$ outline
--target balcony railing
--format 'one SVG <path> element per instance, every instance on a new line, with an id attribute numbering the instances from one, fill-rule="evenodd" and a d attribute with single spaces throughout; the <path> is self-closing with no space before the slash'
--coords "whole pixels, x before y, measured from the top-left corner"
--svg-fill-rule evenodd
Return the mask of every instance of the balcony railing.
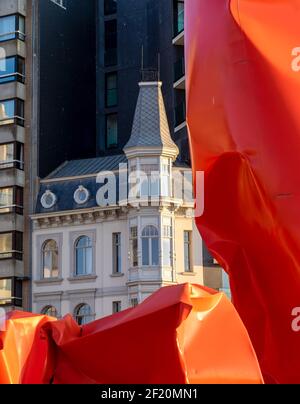
<path id="1" fill-rule="evenodd" d="M 25 76 L 21 74 L 16 72 L 16 73 L 7 74 L 3 75 L 0 75 L 0 84 L 3 84 L 11 82 L 17 81 L 24 84 L 25 82 Z"/>
<path id="2" fill-rule="evenodd" d="M 15 168 L 16 168 L 23 171 L 24 169 L 24 162 L 19 160 L 9 160 L 5 161 L 0 161 L 0 170 L 4 169 Z"/>
<path id="3" fill-rule="evenodd" d="M 15 115 L 16 116 L 8 117 L 7 117 L 0 119 L 0 126 L 7 125 L 16 124 L 14 125 L 24 126 L 25 120 L 23 117 Z"/>
<path id="4" fill-rule="evenodd" d="M 23 41 L 25 40 L 25 34 L 23 32 L 19 31 L 11 31 L 13 32 L 1 33 L 0 34 L 0 42 L 16 39 L 19 39 Z"/>
<path id="5" fill-rule="evenodd" d="M 13 251 L 9 251 L 1 252 L 0 250 L 0 260 L 14 259 L 22 261 L 23 257 L 23 253 L 22 251 L 12 250 Z"/>

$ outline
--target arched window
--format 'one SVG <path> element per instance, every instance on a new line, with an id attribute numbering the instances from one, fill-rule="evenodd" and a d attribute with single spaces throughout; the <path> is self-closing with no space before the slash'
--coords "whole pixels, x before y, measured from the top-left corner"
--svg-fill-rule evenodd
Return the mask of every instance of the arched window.
<path id="1" fill-rule="evenodd" d="M 43 261 L 42 266 L 43 274 L 42 272 L 43 279 L 45 279 L 58 278 L 59 274 L 58 261 L 58 246 L 55 240 L 49 240 L 44 243 L 42 251 L 42 257 Z"/>
<path id="2" fill-rule="evenodd" d="M 87 304 L 82 304 L 78 306 L 77 306 L 74 312 L 75 319 L 79 326 L 80 325 L 84 325 L 92 321 L 93 319 L 92 311 L 90 306 Z"/>
<path id="3" fill-rule="evenodd" d="M 41 311 L 41 314 L 46 315 L 48 316 L 57 318 L 58 317 L 56 308 L 53 306 L 49 306 L 51 305 L 47 306 Z"/>
<path id="4" fill-rule="evenodd" d="M 75 276 L 82 276 L 89 275 L 93 273 L 93 244 L 91 238 L 86 236 L 82 236 L 76 241 L 75 246 Z"/>
<path id="5" fill-rule="evenodd" d="M 145 227 L 142 233 L 142 265 L 145 266 L 155 266 L 159 265 L 159 234 L 157 228 L 154 226 L 150 225 L 150 226 Z"/>

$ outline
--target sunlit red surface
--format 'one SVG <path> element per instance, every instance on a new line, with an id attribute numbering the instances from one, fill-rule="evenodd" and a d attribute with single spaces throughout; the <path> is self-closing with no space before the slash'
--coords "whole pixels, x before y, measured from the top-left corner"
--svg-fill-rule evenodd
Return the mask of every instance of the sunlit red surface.
<path id="1" fill-rule="evenodd" d="M 256 356 L 247 333 L 233 306 L 226 296 L 203 287 L 187 284 L 161 289 L 139 306 L 110 317 L 79 327 L 70 316 L 58 321 L 45 316 L 35 316 L 18 312 L 12 314 L 7 321 L 7 331 L 0 334 L 3 348 L 0 352 L 0 383 L 54 383 L 58 384 L 99 383 L 103 384 L 178 383 L 262 383 L 262 378 Z"/>
<path id="2" fill-rule="evenodd" d="M 198 226 L 210 250 L 229 273 L 234 303 L 249 333 L 258 357 L 266 381 L 282 383 L 300 383 L 300 334 L 292 331 L 292 308 L 300 306 L 300 175 L 299 165 L 300 147 L 300 72 L 292 69 L 293 49 L 300 46 L 300 0 L 187 0 L 186 5 L 186 63 L 188 124 L 191 144 L 194 171 L 205 171 L 205 211 L 203 216 L 197 219 Z"/>

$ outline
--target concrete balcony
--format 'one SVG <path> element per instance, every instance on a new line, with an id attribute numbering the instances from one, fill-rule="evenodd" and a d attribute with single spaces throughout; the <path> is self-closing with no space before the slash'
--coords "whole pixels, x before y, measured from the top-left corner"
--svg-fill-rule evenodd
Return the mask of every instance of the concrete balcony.
<path id="1" fill-rule="evenodd" d="M 8 168 L 0 170 L 0 187 L 4 187 L 17 186 L 24 187 L 25 185 L 25 176 L 24 172 L 18 169 L 14 168 Z"/>
<path id="2" fill-rule="evenodd" d="M 183 76 L 178 80 L 174 83 L 174 89 L 179 90 L 185 90 L 186 88 L 186 79 L 185 75 Z"/>
<path id="3" fill-rule="evenodd" d="M 0 278 L 19 277 L 24 277 L 24 266 L 23 262 L 15 259 L 0 259 Z"/>
<path id="4" fill-rule="evenodd" d="M 13 142 L 16 141 L 23 143 L 25 143 L 25 128 L 21 126 L 13 124 L 8 124 L 10 125 L 6 125 L 0 126 L 0 144 Z M 0 85 L 0 89 L 1 91 L 1 87 Z"/>
<path id="5" fill-rule="evenodd" d="M 17 56 L 17 55 L 26 58 L 26 47 L 25 42 L 18 39 L 14 39 L 14 40 L 5 41 L 0 43 L 1 48 L 3 48 L 6 57 Z"/>
<path id="6" fill-rule="evenodd" d="M 1 232 L 7 232 L 16 231 L 23 232 L 24 228 L 24 217 L 15 213 L 7 213 L 5 214 L 0 214 L 0 226 Z"/>
<path id="7" fill-rule="evenodd" d="M 18 98 L 24 101 L 26 100 L 26 88 L 24 84 L 17 82 L 9 82 L 11 83 L 1 84 L 0 87 L 0 101 L 9 99 Z"/>
<path id="8" fill-rule="evenodd" d="M 1 0 L 0 3 L 0 17 L 13 14 L 17 14 L 18 13 L 23 15 L 26 16 L 26 0 Z"/>
<path id="9" fill-rule="evenodd" d="M 178 46 L 184 46 L 185 36 L 184 31 L 183 31 L 179 33 L 174 37 L 173 42 L 172 40 L 173 45 Z"/>
<path id="10" fill-rule="evenodd" d="M 151 267 L 138 267 L 136 268 L 130 268 L 128 276 L 128 284 L 143 282 L 173 282 L 173 268 Z"/>

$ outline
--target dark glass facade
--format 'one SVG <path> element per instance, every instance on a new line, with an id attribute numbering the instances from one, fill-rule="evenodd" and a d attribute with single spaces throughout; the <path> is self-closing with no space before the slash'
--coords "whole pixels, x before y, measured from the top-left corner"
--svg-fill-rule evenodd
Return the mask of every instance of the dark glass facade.
<path id="1" fill-rule="evenodd" d="M 184 46 L 174 46 L 173 41 L 175 34 L 182 32 L 184 28 L 184 2 L 172 0 L 126 0 L 110 1 L 98 0 L 97 37 L 97 151 L 97 155 L 102 156 L 109 154 L 120 154 L 130 137 L 134 113 L 139 90 L 137 84 L 141 79 L 141 69 L 155 73 L 155 80 L 159 69 L 159 77 L 163 84 L 163 94 L 172 136 L 180 150 L 180 161 L 189 162 L 189 150 L 185 120 L 185 89 L 174 90 L 174 83 L 184 75 Z M 182 124 L 183 128 L 175 131 L 175 127 Z"/>

